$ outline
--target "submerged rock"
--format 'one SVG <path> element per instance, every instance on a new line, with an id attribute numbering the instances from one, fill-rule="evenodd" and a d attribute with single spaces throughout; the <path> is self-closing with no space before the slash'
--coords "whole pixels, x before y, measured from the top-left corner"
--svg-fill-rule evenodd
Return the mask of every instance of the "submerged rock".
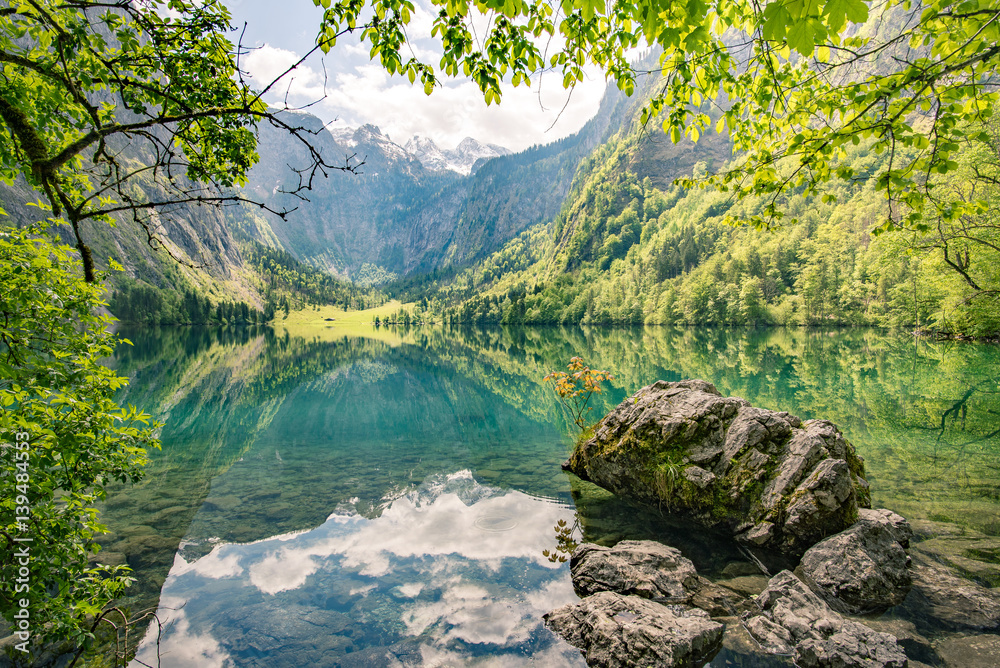
<path id="1" fill-rule="evenodd" d="M 783 571 L 771 579 L 767 587 L 755 600 L 761 612 L 744 614 L 744 621 L 747 629 L 767 652 L 793 656 L 797 665 L 803 668 L 907 668 L 907 656 L 892 635 L 879 632 L 852 620 L 846 619 L 832 609 L 791 572 Z"/>
<path id="2" fill-rule="evenodd" d="M 914 595 L 907 602 L 907 607 L 912 605 L 917 616 L 931 619 L 934 624 L 953 629 L 970 629 L 995 632 L 1000 630 L 1000 591 L 994 588 L 987 588 L 961 576 L 952 569 L 915 554 L 912 567 Z"/>
<path id="3" fill-rule="evenodd" d="M 796 573 L 835 610 L 848 614 L 863 614 L 883 611 L 903 602 L 910 590 L 912 582 L 908 557 L 903 546 L 912 534 L 905 519 L 889 510 L 874 511 L 863 509 L 858 522 L 849 528 L 816 544 L 804 554 Z"/>
<path id="4" fill-rule="evenodd" d="M 947 638 L 938 643 L 937 652 L 947 666 L 952 666 L 964 668 L 996 668 L 1000 655 L 1000 636 L 994 635 L 976 635 L 964 637 L 953 637 Z"/>
<path id="5" fill-rule="evenodd" d="M 919 555 L 930 561 L 949 566 L 964 577 L 974 580 L 987 587 L 1000 589 L 1000 537 L 984 535 L 966 527 L 934 523 L 934 527 L 942 527 L 941 533 L 928 535 L 924 533 L 913 541 L 911 555 Z M 953 527 L 955 532 L 949 532 Z"/>
<path id="6" fill-rule="evenodd" d="M 663 604 L 685 604 L 700 608 L 713 616 L 736 614 L 747 608 L 740 596 L 699 576 L 692 562 L 681 554 L 679 550 L 654 541 L 625 540 L 610 548 L 587 543 L 576 548 L 571 557 L 571 571 L 574 588 L 582 598 L 599 592 L 607 591 L 650 599 Z"/>
<path id="7" fill-rule="evenodd" d="M 822 420 L 803 421 L 787 413 L 755 408 L 742 398 L 722 397 L 713 385 L 699 379 L 673 383 L 660 381 L 642 389 L 624 401 L 597 425 L 594 436 L 578 446 L 564 468 L 621 496 L 686 514 L 705 525 L 725 527 L 742 542 L 799 556 L 817 541 L 846 529 L 858 519 L 858 510 L 871 504 L 862 460 L 833 424 Z"/>
<path id="8" fill-rule="evenodd" d="M 550 628 L 584 653 L 588 665 L 603 668 L 630 668 L 634 666 L 682 667 L 704 666 L 718 652 L 723 636 L 723 625 L 714 621 L 703 610 L 675 605 L 664 605 L 642 598 L 603 591 L 588 597 L 576 604 L 564 606 L 545 615 L 545 622 Z"/>
<path id="9" fill-rule="evenodd" d="M 917 668 L 922 665 L 935 666 L 943 665 L 942 659 L 937 653 L 931 640 L 922 634 L 914 623 L 910 620 L 892 616 L 886 616 L 876 619 L 868 617 L 855 620 L 876 631 L 888 634 L 896 638 L 897 642 L 906 654 L 911 668 Z"/>

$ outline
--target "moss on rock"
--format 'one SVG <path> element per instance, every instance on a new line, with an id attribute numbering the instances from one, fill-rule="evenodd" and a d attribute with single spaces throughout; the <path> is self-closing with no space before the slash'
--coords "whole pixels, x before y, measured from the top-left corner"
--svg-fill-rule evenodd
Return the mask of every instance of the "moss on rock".
<path id="1" fill-rule="evenodd" d="M 725 527 L 743 542 L 797 556 L 818 540 L 843 530 L 857 519 L 857 508 L 871 506 L 863 461 L 833 423 L 821 420 L 804 422 L 788 414 L 754 407 L 741 398 L 723 397 L 712 384 L 697 379 L 672 383 L 660 381 L 644 388 L 620 404 L 595 427 L 593 435 L 579 443 L 564 468 L 623 497 L 689 516 L 704 525 Z"/>

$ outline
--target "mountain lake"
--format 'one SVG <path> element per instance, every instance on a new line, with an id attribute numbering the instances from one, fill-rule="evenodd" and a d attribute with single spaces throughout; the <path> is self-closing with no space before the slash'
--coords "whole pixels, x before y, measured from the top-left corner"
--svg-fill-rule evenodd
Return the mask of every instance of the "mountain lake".
<path id="1" fill-rule="evenodd" d="M 146 478 L 137 485 L 113 488 L 100 511 L 111 532 L 101 538 L 103 563 L 129 563 L 138 578 L 121 604 L 133 611 L 156 610 L 133 664 L 170 667 L 433 666 L 585 666 L 581 653 L 543 626 L 542 614 L 576 600 L 567 563 L 550 561 L 560 519 L 588 541 L 611 545 L 623 539 L 655 539 L 680 549 L 706 577 L 742 593 L 758 593 L 768 579 L 736 543 L 652 509 L 635 507 L 561 470 L 576 435 L 543 377 L 578 355 L 615 375 L 590 414 L 594 421 L 638 389 L 659 379 L 701 378 L 755 405 L 835 422 L 864 458 L 875 507 L 887 507 L 909 519 L 917 536 L 910 548 L 986 585 L 1000 586 L 1000 347 L 966 342 L 938 342 L 879 330 L 735 329 L 437 328 L 340 330 L 329 326 L 308 340 L 269 329 L 145 328 L 119 331 L 134 344 L 121 346 L 110 364 L 131 381 L 120 400 L 136 405 L 161 422 L 162 450 L 151 452 Z M 906 639 L 911 659 L 943 666 L 973 632 L 935 614 L 912 593 L 905 603 L 865 622 Z M 756 653 L 736 621 L 711 666 L 786 666 L 789 660 Z"/>

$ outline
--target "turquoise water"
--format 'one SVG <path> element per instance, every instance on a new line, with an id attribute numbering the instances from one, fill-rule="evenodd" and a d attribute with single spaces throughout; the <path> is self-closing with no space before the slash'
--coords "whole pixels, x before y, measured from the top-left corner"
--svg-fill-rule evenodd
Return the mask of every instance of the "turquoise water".
<path id="1" fill-rule="evenodd" d="M 908 516 L 940 554 L 983 583 L 1000 584 L 991 556 L 1000 528 L 1000 351 L 992 345 L 934 343 L 875 331 L 494 329 L 375 331 L 343 336 L 332 329 L 310 340 L 276 336 L 269 330 L 177 329 L 122 331 L 136 345 L 120 349 L 113 365 L 132 382 L 124 398 L 161 420 L 162 451 L 152 453 L 149 475 L 139 486 L 114 491 L 102 512 L 113 533 L 103 539 L 105 562 L 131 564 L 139 579 L 125 603 L 134 611 L 157 610 L 137 658 L 152 665 L 172 666 L 333 666 L 584 665 L 578 652 L 543 627 L 541 614 L 575 599 L 566 565 L 543 556 L 556 546 L 554 524 L 565 520 L 587 539 L 610 545 L 624 538 L 655 538 L 679 548 L 711 579 L 750 589 L 766 581 L 731 542 L 626 504 L 560 470 L 571 444 L 571 432 L 542 376 L 579 354 L 616 376 L 594 411 L 594 418 L 654 379 L 702 378 L 757 405 L 835 421 L 865 457 L 876 503 Z M 764 665 L 730 646 L 712 665 Z M 937 535 L 962 535 L 961 554 L 950 554 Z"/>

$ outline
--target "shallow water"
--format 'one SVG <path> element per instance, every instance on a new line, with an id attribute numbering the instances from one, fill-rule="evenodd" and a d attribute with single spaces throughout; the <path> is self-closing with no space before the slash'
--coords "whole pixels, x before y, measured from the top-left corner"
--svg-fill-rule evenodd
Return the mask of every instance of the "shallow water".
<path id="1" fill-rule="evenodd" d="M 625 503 L 559 469 L 571 446 L 570 430 L 542 377 L 578 354 L 616 376 L 592 413 L 595 419 L 634 391 L 656 379 L 702 378 L 759 406 L 835 421 L 865 458 L 875 503 L 911 518 L 928 552 L 986 584 L 1000 585 L 996 563 L 1000 513 L 1000 351 L 995 346 L 927 342 L 877 331 L 484 329 L 386 331 L 344 336 L 332 328 L 310 341 L 275 336 L 268 330 L 178 329 L 123 331 L 136 345 L 120 349 L 113 365 L 133 380 L 124 398 L 162 420 L 162 451 L 154 452 L 146 481 L 110 495 L 103 513 L 113 533 L 103 539 L 105 561 L 132 564 L 139 579 L 126 602 L 135 611 L 158 608 L 138 658 L 155 665 L 157 631 L 161 666 L 585 665 L 577 651 L 545 629 L 540 615 L 575 599 L 566 565 L 549 561 L 541 552 L 554 550 L 556 521 L 576 522 L 586 539 L 610 545 L 624 538 L 654 538 L 680 548 L 707 577 L 751 590 L 766 581 L 732 542 Z M 903 605 L 884 619 L 909 624 L 933 641 L 940 624 Z M 712 665 L 785 665 L 778 659 L 759 659 L 730 644 Z"/>

